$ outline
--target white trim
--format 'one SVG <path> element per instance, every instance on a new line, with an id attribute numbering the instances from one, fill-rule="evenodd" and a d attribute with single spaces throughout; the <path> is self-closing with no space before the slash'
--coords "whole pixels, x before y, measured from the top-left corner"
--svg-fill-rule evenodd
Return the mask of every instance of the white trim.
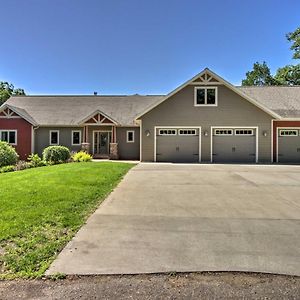
<path id="1" fill-rule="evenodd" d="M 31 127 L 31 152 L 33 155 L 34 151 L 34 129 L 32 125 Z"/>
<path id="2" fill-rule="evenodd" d="M 234 129 L 228 128 L 229 129 L 223 128 L 217 128 L 213 130 L 213 135 L 218 136 L 232 136 L 234 132 Z M 227 131 L 232 133 L 218 133 L 216 132 L 217 130 L 222 131 L 222 130 Z"/>
<path id="3" fill-rule="evenodd" d="M 274 119 L 272 119 L 271 122 L 271 163 L 275 162 L 274 161 L 274 148 L 273 150 L 274 146 L 273 145 L 274 143 L 273 138 L 274 138 L 273 134 L 274 136 L 273 131 L 274 123 Z"/>
<path id="4" fill-rule="evenodd" d="M 60 139 L 60 134 L 59 130 L 50 130 L 49 133 L 49 145 L 51 146 L 55 146 L 59 145 Z M 53 133 L 56 132 L 57 134 L 57 142 L 56 144 L 52 144 L 51 141 L 51 137 L 52 133 Z"/>
<path id="5" fill-rule="evenodd" d="M 218 87 L 214 86 L 199 86 L 194 88 L 194 106 L 197 107 L 217 107 L 218 105 Z M 215 104 L 207 104 L 207 90 L 209 89 L 214 89 L 215 91 Z M 206 103 L 202 104 L 198 104 L 197 101 L 197 91 L 201 89 L 203 89 L 205 91 L 204 96 L 205 100 L 203 101 Z"/>
<path id="6" fill-rule="evenodd" d="M 109 125 L 114 125 L 112 124 L 118 125 L 118 123 L 113 119 L 101 111 L 100 110 L 96 110 L 88 116 L 84 118 L 84 119 L 77 123 L 80 124 L 80 125 L 84 123 L 84 125 L 105 125 L 108 123 L 101 123 L 99 114 L 100 114 L 112 122 L 113 122 L 113 124 L 109 123 Z M 96 123 L 92 123 L 90 124 L 85 122 L 92 118 L 94 118 L 95 114 L 96 116 L 98 113 L 98 120 L 95 119 Z"/>
<path id="7" fill-rule="evenodd" d="M 129 143 L 135 143 L 135 131 L 133 130 L 127 130 L 126 133 L 126 142 Z M 131 141 L 130 142 L 128 137 L 129 133 L 132 133 L 133 140 Z"/>
<path id="8" fill-rule="evenodd" d="M 179 136 L 196 136 L 197 134 L 197 128 L 181 128 L 177 130 Z M 194 131 L 194 133 L 188 134 L 182 133 L 179 131 L 185 131 L 183 130 Z"/>
<path id="9" fill-rule="evenodd" d="M 161 127 L 161 128 L 158 129 L 159 133 L 158 135 L 161 136 L 173 136 L 177 135 L 177 129 L 174 129 Z M 168 132 L 166 133 L 161 132 L 165 130 L 170 131 L 172 132 L 170 133 Z"/>
<path id="10" fill-rule="evenodd" d="M 140 162 L 142 162 L 142 120 L 140 120 L 140 128 L 139 126 L 140 130 Z"/>
<path id="11" fill-rule="evenodd" d="M 201 126 L 154 126 L 154 162 L 156 162 L 157 161 L 156 156 L 156 150 L 157 143 L 156 139 L 157 135 L 157 129 L 162 128 L 162 129 L 167 128 L 176 128 L 177 130 L 180 129 L 186 129 L 190 128 L 194 129 L 198 129 L 199 137 L 198 155 L 198 162 L 200 163 L 202 158 L 201 155 L 201 136 L 202 132 L 201 130 Z"/>
<path id="12" fill-rule="evenodd" d="M 80 146 L 82 143 L 82 131 L 80 130 L 72 130 L 71 133 L 71 145 L 74 146 Z M 74 132 L 79 132 L 79 144 L 74 144 L 73 133 L 76 133 Z"/>
<path id="13" fill-rule="evenodd" d="M 279 136 L 282 137 L 299 137 L 299 129 L 292 128 L 290 129 L 280 129 L 279 132 Z M 282 134 L 282 132 L 286 132 L 289 131 L 295 131 L 296 135 L 288 135 Z"/>
<path id="14" fill-rule="evenodd" d="M 92 138 L 93 142 L 92 146 L 93 148 L 93 152 L 92 150 L 93 155 L 95 154 L 94 149 L 95 151 L 94 142 L 95 144 L 94 139 L 94 135 L 95 137 L 94 133 L 97 132 L 105 132 L 109 133 L 109 138 L 111 141 L 112 130 L 93 130 L 92 133 Z M 109 144 L 108 147 L 108 156 L 109 154 L 109 150 L 110 152 L 109 148 Z"/>
<path id="15" fill-rule="evenodd" d="M 252 129 L 241 128 L 239 129 L 234 129 L 234 135 L 241 136 L 253 136 L 254 134 L 254 130 Z M 251 133 L 247 134 L 249 133 L 238 133 L 237 135 L 237 131 L 238 131 L 241 130 L 250 131 Z"/>
<path id="16" fill-rule="evenodd" d="M 18 145 L 18 130 L 16 129 L 1 129 L 0 132 L 0 141 L 2 141 L 1 138 L 2 132 L 7 132 L 8 134 L 8 141 L 4 141 L 11 145 L 16 146 Z M 10 143 L 9 140 L 9 134 L 10 132 L 14 132 L 15 134 L 15 143 Z"/>
<path id="17" fill-rule="evenodd" d="M 159 105 L 184 88 L 192 83 L 201 76 L 206 73 L 213 77 L 225 86 L 232 90 L 233 91 L 237 94 L 259 108 L 264 111 L 268 114 L 281 121 L 282 117 L 250 97 L 238 89 L 230 83 L 219 76 L 209 69 L 205 67 L 205 69 L 191 79 L 187 81 L 174 90 L 164 97 L 159 101 L 152 105 L 142 113 L 137 116 L 136 119 L 138 119 Z M 200 81 L 198 85 L 201 85 Z M 212 82 L 209 83 L 212 84 Z"/>
<path id="18" fill-rule="evenodd" d="M 216 129 L 223 129 L 221 128 L 227 129 L 225 128 L 234 129 L 232 130 L 237 129 L 255 129 L 256 135 L 256 155 L 255 162 L 258 163 L 258 141 L 259 143 L 258 136 L 259 135 L 258 128 L 259 130 L 258 126 L 211 126 L 211 137 L 210 141 L 211 145 L 211 151 L 210 155 L 211 159 L 211 163 L 213 163 L 213 130 Z"/>
<path id="19" fill-rule="evenodd" d="M 279 142 L 278 144 L 279 138 L 278 140 L 279 135 L 278 134 L 280 129 L 289 129 L 287 128 L 293 129 L 300 130 L 300 127 L 294 126 L 288 127 L 290 126 L 286 126 L 282 127 L 277 127 L 276 130 L 276 161 L 278 164 L 279 160 L 279 152 L 278 154 L 279 146 Z M 288 136 L 283 136 L 286 137 Z"/>

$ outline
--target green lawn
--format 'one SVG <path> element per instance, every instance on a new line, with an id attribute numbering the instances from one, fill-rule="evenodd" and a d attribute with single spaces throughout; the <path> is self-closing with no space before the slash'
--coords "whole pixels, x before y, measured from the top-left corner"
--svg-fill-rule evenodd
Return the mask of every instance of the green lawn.
<path id="1" fill-rule="evenodd" d="M 74 163 L 31 169 L 10 173 L 0 174 L 0 278 L 31 277 L 41 277 L 55 257 L 78 230 L 103 199 L 107 196 L 134 164 L 104 162 L 102 163 Z"/>

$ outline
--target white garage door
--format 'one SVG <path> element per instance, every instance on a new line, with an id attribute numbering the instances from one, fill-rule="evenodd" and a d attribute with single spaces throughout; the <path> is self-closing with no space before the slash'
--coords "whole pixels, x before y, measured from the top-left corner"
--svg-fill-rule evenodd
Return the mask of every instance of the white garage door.
<path id="1" fill-rule="evenodd" d="M 192 163 L 199 162 L 200 158 L 200 144 L 199 140 L 200 128 L 156 128 L 156 162 L 169 162 L 188 163 Z"/>

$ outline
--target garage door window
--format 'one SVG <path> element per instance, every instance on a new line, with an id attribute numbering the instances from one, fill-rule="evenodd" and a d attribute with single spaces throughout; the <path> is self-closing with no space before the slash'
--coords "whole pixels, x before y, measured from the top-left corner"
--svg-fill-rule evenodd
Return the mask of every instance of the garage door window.
<path id="1" fill-rule="evenodd" d="M 280 136 L 298 136 L 299 133 L 298 130 L 280 130 Z"/>
<path id="2" fill-rule="evenodd" d="M 196 135 L 196 129 L 180 129 L 178 134 L 180 135 L 187 136 L 194 135 L 192 136 Z"/>
<path id="3" fill-rule="evenodd" d="M 169 135 L 173 136 L 171 135 L 177 135 L 177 130 L 175 129 L 160 129 L 159 131 L 159 135 L 166 136 L 171 136 Z"/>
<path id="4" fill-rule="evenodd" d="M 235 131 L 235 135 L 249 136 L 253 135 L 253 129 L 236 129 Z"/>
<path id="5" fill-rule="evenodd" d="M 214 131 L 214 135 L 220 136 L 233 135 L 233 130 L 231 129 L 215 129 Z"/>

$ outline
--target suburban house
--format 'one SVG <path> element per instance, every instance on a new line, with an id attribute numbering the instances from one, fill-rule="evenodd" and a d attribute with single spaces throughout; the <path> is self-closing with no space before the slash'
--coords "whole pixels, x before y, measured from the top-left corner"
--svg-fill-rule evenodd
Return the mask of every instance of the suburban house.
<path id="1" fill-rule="evenodd" d="M 124 159 L 160 162 L 215 162 L 266 163 L 276 162 L 287 163 L 300 163 L 300 86 L 236 87 L 207 68 L 167 95 L 150 95 L 106 96 L 102 95 L 84 96 L 13 96 L 0 107 L 0 139 L 8 142 L 15 147 L 21 159 L 26 159 L 31 152 L 41 154 L 44 148 L 50 145 L 63 145 L 74 151 L 84 149 L 98 158 Z"/>

